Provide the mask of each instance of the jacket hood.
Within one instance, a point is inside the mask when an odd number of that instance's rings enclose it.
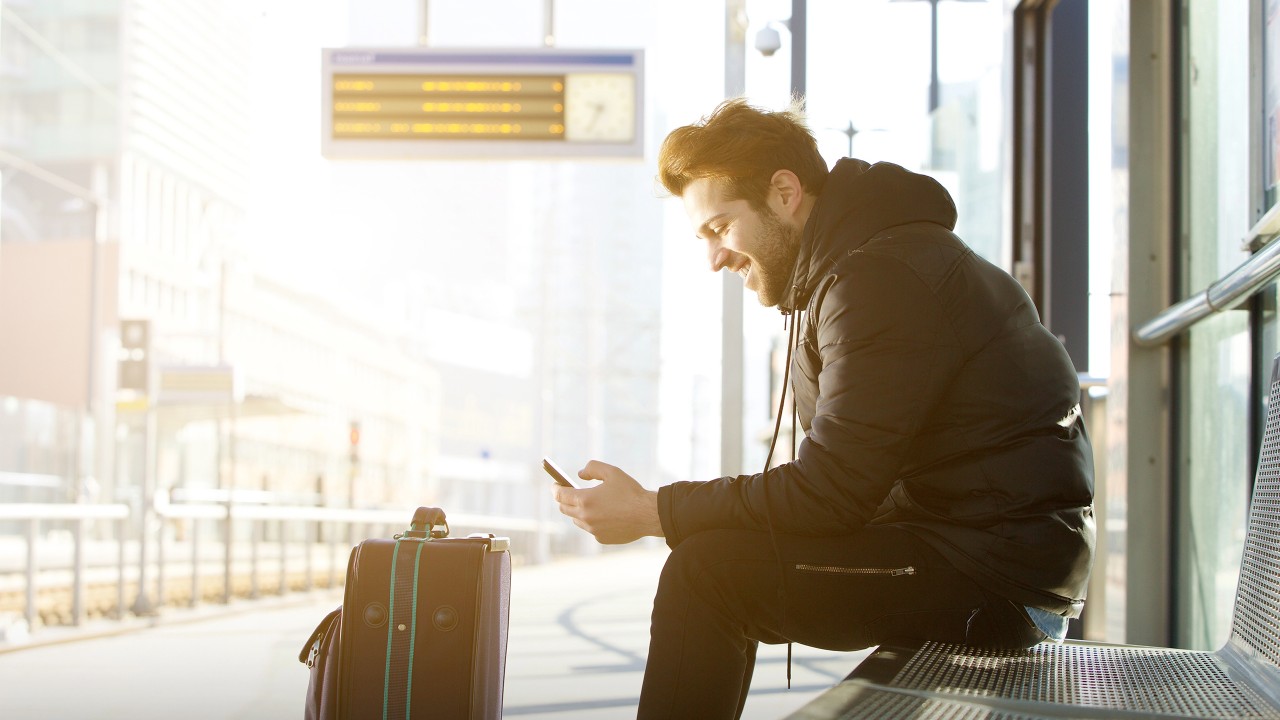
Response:
[[[946,189],[931,177],[909,171],[895,164],[882,162],[873,165],[861,160],[846,158],[838,161],[833,168],[805,226],[790,289],[778,307],[793,311],[807,304],[817,283],[835,259],[861,246],[874,236],[892,227],[919,222],[931,222],[953,231],[957,218],[955,204]]]

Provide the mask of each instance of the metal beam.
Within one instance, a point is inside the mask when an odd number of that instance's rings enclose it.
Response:
[[[1109,483],[1127,488],[1125,642],[1166,647],[1170,642],[1171,546],[1171,404],[1172,380],[1170,353],[1166,348],[1143,348],[1133,341],[1129,329],[1134,318],[1150,317],[1170,303],[1172,246],[1177,211],[1174,181],[1177,59],[1174,33],[1175,11],[1171,4],[1154,0],[1130,0],[1130,218],[1126,248],[1118,248],[1113,284],[1111,397],[1108,403]]]
[[[745,375],[743,313],[743,288],[740,278],[731,273],[722,273],[722,347],[720,473],[724,476],[742,475],[744,455],[744,397]],[[725,95],[728,99],[745,95],[745,62],[747,21],[745,0],[725,0]]]

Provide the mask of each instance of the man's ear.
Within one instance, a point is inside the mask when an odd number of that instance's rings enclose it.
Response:
[[[797,175],[790,170],[780,169],[774,173],[770,180],[771,192],[772,197],[779,206],[774,210],[781,216],[790,218],[796,215],[800,210],[804,194],[803,187]]]

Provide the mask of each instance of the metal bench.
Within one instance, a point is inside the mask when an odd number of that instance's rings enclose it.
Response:
[[[821,718],[1108,718],[1280,718],[1280,374],[1279,356],[1273,361],[1267,422],[1253,492],[1230,639],[1216,652],[1084,642],[1042,643],[1025,650],[999,651],[929,641],[915,645],[882,645],[842,682],[788,717],[797,720],[817,720]]]

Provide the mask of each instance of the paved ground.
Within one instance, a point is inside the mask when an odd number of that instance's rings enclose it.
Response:
[[[194,720],[250,720],[300,717],[307,680],[307,670],[296,661],[298,651],[317,622],[341,600],[335,593],[318,593],[308,598],[281,603],[203,609],[200,615],[167,614],[154,626],[97,638],[66,636],[67,642],[0,653],[0,719],[9,720],[59,719],[134,720],[182,717]],[[606,720],[633,717],[647,648],[650,599],[666,551],[630,550],[515,570],[505,705],[506,718]],[[829,653],[796,646],[792,690],[785,690],[785,647],[762,647],[745,718],[776,718],[786,715],[841,678],[860,660],[863,654]]]

